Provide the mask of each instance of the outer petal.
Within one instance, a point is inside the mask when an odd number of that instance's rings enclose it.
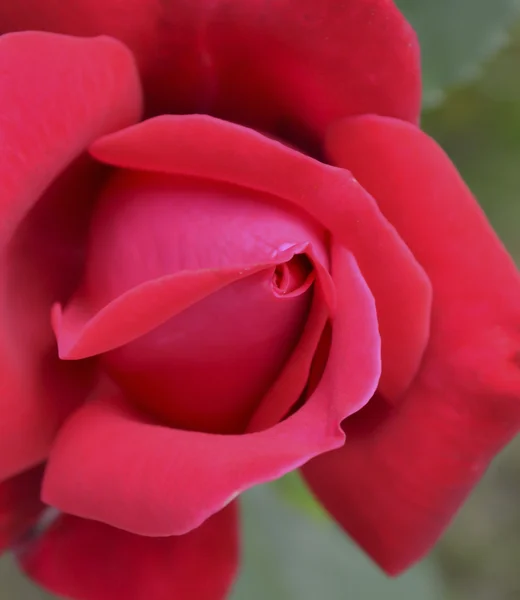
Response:
[[[395,117],[416,122],[419,116],[421,91],[419,49],[415,33],[391,0],[255,0],[251,2],[240,0],[220,0],[216,5],[213,19],[209,22],[207,47],[214,58],[218,75],[218,94],[212,114],[240,122],[306,144],[305,133],[321,137],[329,124],[338,118],[367,112]]]
[[[241,0],[174,0],[167,2],[152,0],[130,0],[122,4],[119,0],[48,0],[43,4],[38,0],[21,0],[16,3],[4,2],[0,9],[0,29],[42,29],[78,35],[110,34],[124,41],[138,57],[153,114],[169,112],[205,112],[299,139],[303,131],[320,136],[329,122],[343,116],[369,112],[417,121],[420,105],[419,49],[414,32],[390,0],[257,0],[245,2]]]
[[[66,512],[93,519],[142,535],[161,536],[184,533],[198,526],[242,491],[256,484],[279,477],[318,454],[342,445],[345,438],[338,424],[347,416],[360,409],[374,392],[379,376],[379,340],[373,299],[351,255],[342,248],[337,247],[331,260],[338,293],[338,314],[335,319],[328,363],[319,385],[301,409],[284,421],[269,429],[242,435],[219,435],[171,429],[145,421],[125,403],[110,397],[101,397],[78,410],[62,429],[53,449],[46,471],[43,493],[46,502]]]
[[[331,132],[328,147],[335,163],[350,167],[360,182],[378,198],[381,209],[398,230],[433,281],[434,296],[431,337],[422,368],[403,402],[393,411],[376,402],[346,424],[347,442],[343,449],[312,461],[303,471],[314,490],[334,516],[387,571],[395,574],[423,555],[431,547],[482,474],[493,457],[518,431],[520,422],[520,283],[519,274],[452,164],[435,143],[417,129],[402,122],[374,117],[364,117],[339,123]]]
[[[47,354],[53,349],[53,338],[48,316],[52,299],[43,284],[35,295],[34,280],[48,275],[24,270],[18,260],[21,251],[13,237],[22,221],[54,179],[98,136],[134,122],[138,118],[140,107],[139,84],[131,55],[121,44],[108,38],[84,40],[40,33],[10,34],[0,38],[0,140],[0,413],[2,417],[0,440],[0,480],[40,461],[46,452],[64,411],[61,394],[73,392],[49,362]],[[76,181],[67,191],[79,188]],[[52,229],[54,222],[46,224]]]
[[[54,593],[79,600],[191,600],[224,600],[233,581],[238,565],[238,535],[236,503],[215,515],[199,528],[184,536],[163,538],[140,537],[96,522],[84,520],[68,515],[61,516],[44,535],[20,552],[19,559],[26,573],[40,584]]]
[[[347,171],[325,165],[252,130],[208,117],[195,115],[182,117],[166,116],[155,118],[98,140],[90,150],[96,158],[113,165],[135,169],[181,174],[228,182],[269,194],[294,204],[305,210],[333,234],[335,240],[352,250],[376,301],[379,325],[383,341],[383,370],[381,388],[388,399],[396,399],[408,385],[417,370],[428,336],[431,305],[431,289],[427,277],[406,246],[390,224],[385,220],[373,199]]]
[[[0,553],[21,537],[36,521],[44,509],[44,505],[40,499],[40,490],[43,473],[43,467],[36,467],[0,484]]]
[[[142,75],[147,98],[157,113],[168,112],[196,112],[202,109],[202,104],[213,79],[201,51],[200,35],[210,11],[212,1],[173,0],[166,2],[154,0],[72,0],[65,2],[58,0],[47,0],[44,4],[38,0],[21,0],[18,4],[4,3],[0,6],[0,32],[35,30],[41,30],[78,36],[110,35],[120,40],[129,47],[136,58]]]

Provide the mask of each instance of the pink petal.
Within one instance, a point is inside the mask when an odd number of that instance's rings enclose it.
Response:
[[[164,116],[149,120],[96,141],[91,150],[95,157],[106,163],[128,168],[193,176],[231,183],[268,194],[292,203],[307,212],[332,233],[334,239],[352,251],[376,300],[379,325],[383,341],[382,351],[384,368],[380,388],[388,400],[397,399],[407,387],[416,372],[428,339],[431,304],[431,286],[423,270],[394,229],[383,216],[372,197],[361,187],[348,171],[325,165],[256,132],[236,125],[208,117],[195,115],[182,117]]]
[[[421,370],[401,404],[393,410],[376,401],[346,423],[347,442],[343,449],[312,461],[303,471],[315,492],[345,529],[390,573],[400,572],[430,549],[481,476],[494,456],[518,431],[520,423],[520,279],[516,268],[448,158],[431,139],[414,127],[395,120],[373,117],[363,117],[338,123],[329,137],[329,150],[336,163],[350,167],[357,178],[377,198],[382,211],[394,225],[427,272],[434,289],[431,337]]]
[[[236,574],[239,548],[236,504],[232,504],[214,516],[197,529],[183,536],[162,538],[141,537],[97,522],[84,520],[68,515],[62,515],[41,538],[33,542],[20,553],[19,559],[23,568],[30,577],[53,593],[80,600],[224,600]]]
[[[415,34],[391,0],[270,0],[171,1],[162,3],[152,0],[76,0],[72,2],[57,0],[19,0],[15,2],[4,2],[0,8],[0,28],[4,31],[19,29],[40,29],[84,36],[107,34],[120,38],[136,55],[144,80],[147,99],[152,113],[208,113],[301,141],[308,135],[322,135],[328,124],[341,117],[372,112],[416,122],[420,107],[420,79],[419,50]]]
[[[283,370],[268,391],[252,416],[247,429],[249,432],[260,431],[281,421],[298,402],[306,390],[313,361],[329,315],[325,303],[319,296],[315,296],[306,325],[298,344],[286,364]]]
[[[242,491],[258,483],[274,479],[304,463],[312,457],[342,445],[344,437],[339,425],[345,417],[361,408],[372,395],[379,377],[379,338],[373,299],[351,255],[340,247],[335,247],[332,260],[338,294],[338,311],[333,324],[333,334],[327,366],[317,387],[300,410],[282,422],[266,430],[242,435],[220,435],[172,429],[143,420],[142,416],[117,398],[105,396],[85,405],[70,418],[56,441],[46,470],[43,497],[47,503],[72,514],[101,521],[138,534],[161,536],[184,533],[198,526]]]
[[[57,195],[78,190],[78,177],[94,173],[88,164],[75,166],[50,188],[51,184],[85,149],[98,136],[135,122],[140,112],[140,89],[132,58],[121,44],[107,38],[85,40],[33,32],[0,37],[0,134],[2,141],[0,152],[0,287],[3,293],[0,305],[0,378],[2,389],[0,396],[1,431],[0,438],[0,480],[39,462],[45,455],[57,428],[75,402],[77,377],[84,378],[89,367],[65,371],[53,361],[54,344],[48,316],[53,294],[63,292],[52,288],[56,282],[62,287],[52,262],[52,251],[45,246],[50,239],[33,228],[35,224],[54,226],[31,212],[42,195],[53,205]],[[42,249],[44,257],[29,262],[26,252]],[[85,179],[85,187],[90,188],[91,182]],[[47,270],[39,270],[35,266],[46,266]]]
[[[96,313],[90,305],[89,298],[81,295],[75,297],[64,314],[58,304],[53,309],[53,323],[62,359],[80,359],[111,350],[138,338],[199,301],[229,284],[266,269],[270,265],[239,265],[233,268],[214,270],[186,271],[152,280],[128,291]]]
[[[43,504],[40,500],[40,490],[43,473],[43,467],[37,467],[0,483],[0,553],[21,537],[30,527],[34,525],[44,508]]]
[[[312,298],[311,287],[318,274],[318,285],[330,278],[324,234],[308,216],[265,195],[222,184],[163,175],[121,172],[101,194],[92,219],[85,280],[81,293],[70,302],[62,316],[58,306],[54,321],[61,357],[78,358],[115,349],[101,359],[124,393],[150,414],[154,414],[170,426],[219,433],[241,433],[273,380],[277,377],[300,337]],[[276,275],[279,269],[286,269],[285,275]],[[290,278],[302,278],[300,284]]]

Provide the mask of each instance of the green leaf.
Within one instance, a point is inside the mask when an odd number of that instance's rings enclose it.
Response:
[[[271,485],[271,489],[276,491],[288,504],[316,519],[328,519],[325,509],[321,506],[309,490],[302,477],[300,476],[299,471],[295,470],[276,480]]]
[[[441,600],[445,597],[438,578],[432,565],[425,563],[413,569],[399,579],[389,579],[364,556],[330,520],[310,518],[303,513],[290,507],[271,486],[264,486],[250,491],[242,496],[244,540],[242,571],[230,600],[316,600],[322,598],[328,600],[373,600],[381,597],[387,600]]]
[[[508,39],[508,32],[515,19],[520,16],[520,0],[396,0],[397,5],[409,20],[418,34],[421,45],[423,65],[423,105],[427,108],[440,104],[448,88],[476,79],[480,74],[482,65],[504,46]]]

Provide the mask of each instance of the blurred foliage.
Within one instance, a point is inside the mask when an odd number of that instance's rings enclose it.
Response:
[[[406,16],[418,34],[421,46],[423,69],[423,102],[425,108],[439,105],[443,100],[447,89],[475,79],[480,75],[482,64],[506,44],[511,23],[520,13],[520,0],[395,0],[398,6]]]
[[[0,600],[53,600],[54,597],[44,592],[29,581],[21,576],[17,569],[14,559],[10,556],[4,556],[0,561]]]
[[[262,486],[244,494],[242,506],[244,534],[243,567],[239,580],[230,600],[314,600],[374,600],[380,598],[387,600],[445,600],[442,585],[432,564],[423,564],[411,570],[399,579],[389,579],[364,556],[331,521],[322,515],[320,519],[313,519],[289,504],[282,502],[272,486]],[[299,491],[300,495],[306,496],[303,486]]]
[[[448,153],[479,200],[495,229],[518,262],[520,258],[520,26],[513,31],[511,45],[488,64],[483,77],[472,85],[453,92],[440,109],[428,111],[423,115],[423,128],[438,141]]]

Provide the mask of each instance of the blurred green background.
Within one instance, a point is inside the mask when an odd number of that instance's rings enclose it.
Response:
[[[519,439],[502,453],[428,559],[400,579],[388,580],[321,514],[297,477],[291,475],[278,484],[252,490],[245,497],[245,533],[244,570],[231,600],[369,600],[380,598],[391,600],[520,600],[520,443]],[[516,260],[520,264],[520,20],[520,5],[515,0],[401,0],[399,4],[419,32],[423,50],[425,102],[422,124],[424,129],[441,143],[458,167],[481,203],[493,225]],[[0,561],[0,600],[38,600],[49,598],[18,575],[9,557]]]

